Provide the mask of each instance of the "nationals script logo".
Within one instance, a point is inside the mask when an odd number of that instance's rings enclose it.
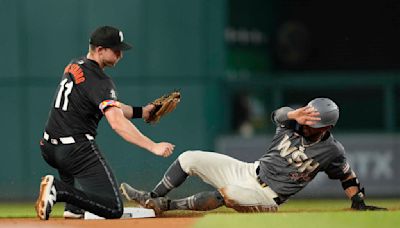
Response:
[[[291,146],[291,142],[288,135],[285,135],[279,144],[277,148],[280,152],[280,156],[286,159],[289,164],[296,168],[297,172],[294,172],[290,174],[291,179],[298,181],[299,180],[305,181],[309,181],[311,178],[310,174],[319,166],[319,163],[308,157],[305,153],[305,148],[302,146],[297,147]]]

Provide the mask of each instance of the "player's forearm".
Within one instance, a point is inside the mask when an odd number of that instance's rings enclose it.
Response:
[[[356,176],[354,172],[352,172],[349,176],[342,180],[341,180],[345,193],[349,199],[350,199],[360,191],[360,187]],[[347,181],[347,184],[343,184],[346,183]]]
[[[133,110],[132,106],[128,105],[125,104],[121,102],[120,105],[121,103],[121,109],[124,115],[127,119],[131,119],[133,115]]]
[[[152,152],[152,148],[154,147],[155,143],[147,137],[142,134],[124,115],[122,110],[115,107],[113,107],[106,111],[105,115],[110,125],[114,131],[118,134],[125,140],[131,143],[148,150]]]
[[[356,186],[352,186],[354,187],[350,187],[344,190],[347,197],[350,199],[360,191],[360,189]]]
[[[147,137],[140,132],[129,120],[125,119],[126,120],[121,120],[114,129],[119,135],[127,141],[145,149],[152,152],[152,148],[153,148],[155,143]]]
[[[142,113],[143,113],[142,109],[144,108],[140,107],[134,107],[130,105],[127,105],[121,102],[120,101],[121,107],[121,109],[124,115],[127,119],[138,118],[142,118]]]
[[[289,107],[284,107],[277,109],[274,113],[274,117],[273,115],[274,120],[278,123],[282,123],[288,120],[292,119],[292,118],[289,113],[292,111],[293,111],[293,109]]]

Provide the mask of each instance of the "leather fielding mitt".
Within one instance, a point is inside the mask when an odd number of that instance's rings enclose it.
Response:
[[[180,101],[181,95],[179,91],[173,91],[172,93],[166,94],[161,97],[158,98],[151,102],[149,103],[155,105],[155,107],[150,113],[149,118],[145,120],[148,123],[153,124],[157,123],[160,119],[162,117],[168,113],[172,112],[177,106]]]

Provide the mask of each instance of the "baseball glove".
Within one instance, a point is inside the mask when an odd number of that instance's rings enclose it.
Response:
[[[180,101],[181,95],[179,91],[174,91],[170,93],[158,98],[151,102],[149,103],[155,105],[155,108],[151,111],[149,116],[145,121],[148,123],[154,124],[157,123],[160,119],[162,117],[168,113],[173,111],[176,107]]]

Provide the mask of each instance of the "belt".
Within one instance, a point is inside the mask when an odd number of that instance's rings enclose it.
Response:
[[[261,179],[259,175],[260,167],[261,166],[257,166],[256,170],[257,180],[261,187],[264,188],[269,186],[264,182]],[[278,205],[282,204],[283,202],[280,198],[279,196],[275,197],[273,199],[276,203]]]
[[[268,187],[268,185],[264,182],[262,181],[259,175],[260,167],[261,166],[257,166],[256,170],[257,180],[259,184],[260,184],[262,188]]]
[[[86,141],[89,140],[89,141],[94,140],[94,137],[92,135],[88,134],[83,134],[72,136],[55,138],[51,137],[50,136],[47,132],[44,132],[43,139],[54,145],[63,144],[72,144],[78,142]]]
[[[257,175],[257,180],[261,187],[263,188],[268,187],[268,185],[262,181],[260,177],[258,176]]]

